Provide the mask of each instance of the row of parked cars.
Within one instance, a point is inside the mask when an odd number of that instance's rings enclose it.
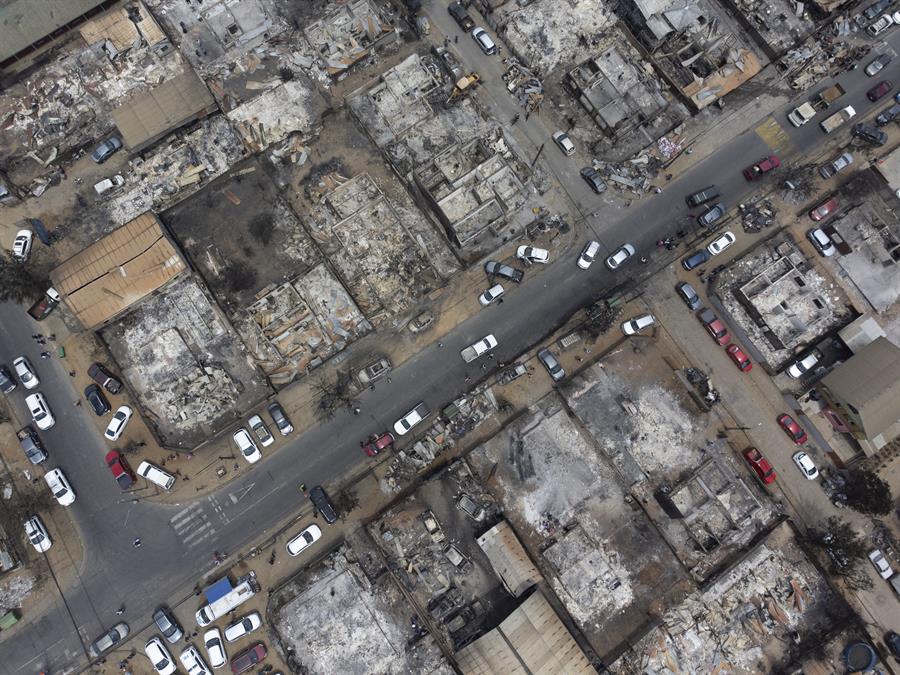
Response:
[[[241,427],[234,432],[232,436],[234,443],[242,457],[249,463],[253,464],[260,460],[262,456],[259,446],[266,447],[274,443],[274,437],[265,423],[259,415],[253,415],[248,420],[247,427]],[[293,432],[293,426],[282,406],[277,402],[273,402],[267,408],[270,417],[281,435],[286,436]]]

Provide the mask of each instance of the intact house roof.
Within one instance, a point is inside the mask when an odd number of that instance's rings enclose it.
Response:
[[[86,328],[92,329],[117,316],[141,299],[163,286],[188,268],[187,263],[154,214],[148,212],[127,223],[62,263],[51,272],[51,280],[70,310]]]
[[[18,53],[46,37],[58,32],[65,32],[69,23],[98,6],[104,4],[104,0],[6,0],[0,3],[0,62]]]
[[[193,71],[186,71],[151,90],[134,95],[128,99],[112,112],[113,119],[123,138],[124,143],[131,151],[135,152],[147,147],[171,131],[192,121],[206,116],[217,109],[214,99],[206,86]]]

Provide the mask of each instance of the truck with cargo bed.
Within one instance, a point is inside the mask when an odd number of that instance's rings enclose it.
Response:
[[[827,109],[832,103],[846,93],[842,86],[836,83],[818,93],[815,98],[808,102],[802,104],[793,110],[788,115],[788,119],[794,126],[798,127],[802,126],[811,120],[819,111]]]
[[[856,115],[855,109],[851,106],[847,106],[824,120],[820,122],[820,126],[825,133],[830,133],[842,125]]]

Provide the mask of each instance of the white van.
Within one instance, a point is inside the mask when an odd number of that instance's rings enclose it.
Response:
[[[195,617],[199,626],[204,627],[226,614],[251,598],[256,592],[252,581],[248,579],[234,587],[230,592],[211,603],[201,608],[196,612]]]
[[[144,461],[138,466],[137,473],[141,476],[165,490],[170,490],[176,480],[174,476],[163,470],[150,462]]]

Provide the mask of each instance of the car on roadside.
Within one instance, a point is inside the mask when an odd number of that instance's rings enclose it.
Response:
[[[889,579],[893,576],[894,572],[890,564],[882,552],[878,549],[874,549],[868,553],[868,557],[873,566],[881,578],[885,580]]]
[[[851,135],[862,140],[871,145],[881,147],[887,142],[888,137],[886,133],[874,127],[869,126],[862,123],[857,123],[851,129]]]
[[[461,573],[466,573],[471,567],[471,562],[466,555],[464,555],[454,543],[450,543],[443,551],[444,557]]]
[[[525,272],[495,261],[489,261],[485,263],[485,273],[491,276],[498,276],[509,280],[515,283],[521,283]]]
[[[9,371],[5,366],[0,365],[0,389],[4,394],[8,394],[15,390],[17,386],[15,380]]]
[[[780,159],[775,155],[770,155],[743,170],[743,174],[746,180],[753,181],[774,170],[781,166]]]
[[[321,529],[313,523],[291,539],[286,544],[287,553],[291,556],[297,556],[318,540],[321,536]],[[226,630],[226,639],[233,642],[232,638],[228,638],[228,633]]]
[[[515,256],[527,265],[535,263],[546,264],[549,262],[549,253],[547,250],[540,248],[528,246],[519,246]]]
[[[116,151],[122,148],[122,140],[115,135],[99,144],[92,153],[91,156],[92,160],[96,163],[101,164],[111,157]]]
[[[816,250],[824,257],[832,257],[836,252],[836,248],[830,237],[820,228],[811,228],[807,233],[807,238]]]
[[[45,481],[54,497],[61,506],[68,506],[74,503],[76,499],[76,495],[62,469],[58,467],[46,472],[44,476]]]
[[[13,362],[13,370],[25,389],[33,389],[39,385],[40,381],[32,364],[25,356],[19,356]]]
[[[457,499],[457,508],[467,515],[470,518],[476,522],[480,522],[484,519],[486,514],[484,508],[473,499],[467,493],[461,493]]]
[[[681,298],[691,310],[695,310],[700,307],[701,303],[700,297],[692,286],[686,282],[679,282],[676,286],[676,291]]]
[[[233,441],[241,455],[249,464],[254,464],[262,458],[261,453],[255,442],[246,428],[241,427],[232,434]]]
[[[92,384],[87,386],[84,391],[84,395],[94,413],[98,416],[102,416],[111,411],[110,405],[97,384]]]
[[[692,270],[710,260],[711,256],[704,248],[691,254],[682,259],[681,263],[683,268],[687,271]]]
[[[396,434],[401,436],[409,432],[412,428],[418,424],[426,417],[430,414],[430,410],[424,402],[420,402],[411,410],[394,423],[394,430]]]
[[[482,27],[476,27],[471,31],[471,35],[482,51],[487,55],[492,55],[497,54],[498,50],[496,45],[488,33]]]
[[[248,425],[262,447],[267,447],[273,443],[274,443],[274,437],[259,415],[253,415],[248,420]]]
[[[893,88],[892,82],[888,80],[883,80],[875,85],[866,92],[866,97],[872,102],[876,102],[888,94]]]
[[[121,490],[127,490],[133,486],[136,481],[136,478],[129,464],[122,454],[117,450],[112,450],[105,455],[105,461]]]
[[[792,457],[792,459],[800,471],[807,480],[814,480],[819,476],[819,472],[811,457],[805,452],[797,452]]]
[[[181,640],[184,635],[183,629],[178,622],[170,608],[166,606],[159,606],[153,613],[152,618],[155,624],[168,643],[174,644]]]
[[[34,515],[24,522],[24,528],[27,539],[37,552],[43,553],[50,549],[52,545],[52,541],[46,528],[42,520],[38,515]]]
[[[707,252],[712,256],[718,255],[735,243],[736,239],[735,235],[731,231],[727,231],[711,242],[706,248]]]
[[[858,25],[863,26],[868,22],[873,20],[892,4],[893,0],[875,0],[877,1],[870,5],[856,16],[855,19]]]
[[[754,471],[763,484],[770,484],[776,480],[777,474],[775,470],[770,463],[756,447],[749,447],[743,453],[744,458]]]
[[[337,516],[334,508],[327,494],[321,485],[315,485],[309,492],[309,498],[316,510],[322,515],[324,520],[329,524],[334,524],[337,520]]]
[[[395,440],[394,436],[389,432],[384,432],[383,434],[371,436],[366,442],[360,443],[364,451],[369,457],[374,457],[384,450],[394,445]]]
[[[95,362],[88,368],[87,372],[88,376],[104,388],[108,392],[114,395],[120,392],[123,386],[120,380],[115,377],[101,364]]]
[[[104,434],[107,440],[115,442],[120,438],[133,414],[132,408],[123,405],[117,409],[108,425]]]
[[[357,377],[362,385],[367,385],[385,376],[392,368],[392,362],[386,357],[382,357],[377,360],[367,365],[357,373]]]
[[[554,142],[566,156],[571,156],[575,154],[576,150],[575,146],[568,134],[562,131],[557,131],[551,135]]]
[[[787,414],[781,414],[777,419],[778,424],[793,441],[796,445],[801,445],[807,442],[808,438],[806,433],[799,424],[795,421],[793,417]]]
[[[726,352],[731,359],[742,372],[749,372],[752,368],[752,362],[743,350],[737,344],[731,344],[726,348]]]
[[[809,211],[809,217],[814,221],[820,221],[822,220],[837,210],[838,206],[838,200],[834,197],[830,197]]]
[[[584,247],[577,261],[578,268],[588,270],[593,263],[600,250],[600,243],[591,239]]]
[[[653,326],[656,322],[655,317],[651,314],[647,313],[636,317],[622,323],[621,328],[625,335],[633,335],[646,328]]]
[[[819,168],[819,172],[823,179],[828,179],[848,167],[853,163],[854,159],[852,153],[842,153],[832,160]]]
[[[137,473],[146,480],[165,490],[170,490],[176,482],[176,477],[150,462],[146,461],[142,461],[138,466]]]
[[[697,217],[697,222],[703,226],[710,227],[724,216],[726,212],[725,206],[721,203],[716,203]]]
[[[504,294],[504,289],[501,284],[497,284],[484,291],[479,297],[479,303],[483,306],[488,306]]]
[[[873,23],[866,28],[866,32],[872,37],[876,37],[895,24],[891,14],[884,14]]]
[[[547,348],[542,348],[537,354],[538,359],[547,370],[554,382],[557,382],[563,379],[566,375],[564,370],[552,352]]]
[[[435,316],[433,312],[429,310],[427,310],[414,317],[409,323],[409,330],[413,333],[419,333],[426,330],[434,324]]]
[[[28,459],[33,465],[37,465],[47,461],[48,455],[43,443],[37,433],[31,425],[26,425],[16,433],[21,448]]]
[[[193,645],[188,645],[180,654],[179,659],[185,669],[189,675],[213,675],[211,670],[205,662],[199,650]]]
[[[711,185],[688,195],[685,198],[686,203],[689,208],[696,208],[721,196],[721,193],[717,186]]]
[[[33,231],[24,229],[18,231],[14,239],[12,247],[12,256],[15,261],[24,264],[29,258],[31,253],[33,240]]]
[[[223,666],[227,663],[227,657],[221,633],[218,628],[212,628],[204,633],[203,638],[203,642],[209,661],[210,665],[214,670]]]
[[[598,172],[592,167],[585,167],[580,170],[580,174],[583,179],[596,194],[601,194],[607,190],[607,185]]]
[[[448,6],[448,12],[450,15],[463,31],[469,31],[476,26],[475,25],[474,21],[460,2],[453,1]]]
[[[879,73],[887,65],[891,62],[892,56],[888,54],[880,54],[873,59],[864,69],[865,74],[870,77],[873,77]]]
[[[51,428],[55,425],[55,419],[42,393],[37,392],[25,397],[25,402],[35,424],[40,430],[45,431]]]
[[[150,661],[156,671],[161,675],[171,675],[176,672],[177,668],[170,654],[161,639],[154,635],[145,645],[144,650],[147,657]]]
[[[259,628],[262,623],[259,612],[252,612],[239,619],[225,628],[224,635],[226,642],[233,642],[238,640]],[[319,528],[313,524],[308,530],[312,528]]]
[[[723,322],[709,308],[703,308],[697,314],[698,318],[708,332],[720,346],[726,346],[730,343],[731,338]]]
[[[888,631],[884,636],[884,642],[894,657],[900,659],[900,634],[894,631]]]
[[[269,414],[282,436],[286,436],[293,432],[293,427],[282,406],[277,402],[272,402],[267,408]]]
[[[635,247],[631,243],[626,243],[614,252],[606,259],[605,263],[608,268],[613,271],[617,269],[628,260],[635,255],[636,251]]]
[[[267,652],[265,645],[261,642],[257,642],[235,656],[231,661],[230,665],[233,675],[239,675],[252,668],[266,658]]]
[[[900,120],[900,103],[896,103],[889,108],[878,114],[875,118],[876,125],[880,127],[887,125],[896,120]]]
[[[127,623],[121,622],[115,625],[92,642],[88,649],[90,658],[94,659],[110,650],[125,639],[130,633]]]
[[[813,349],[802,357],[794,361],[786,370],[787,373],[791,378],[798,379],[815,367],[822,357],[822,353],[818,349]]]

